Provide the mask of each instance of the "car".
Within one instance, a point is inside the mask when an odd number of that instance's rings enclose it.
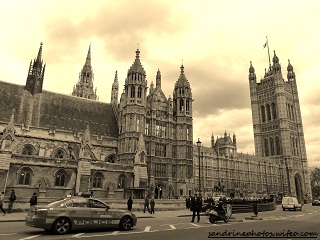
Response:
[[[297,198],[293,197],[283,197],[282,200],[282,208],[284,212],[287,209],[291,210],[291,209],[296,211],[299,210],[301,211],[302,209],[302,205],[298,200]]]
[[[47,205],[41,206],[39,205],[31,206],[26,217],[25,225],[30,227],[41,228],[47,231],[51,231],[57,234],[66,234],[72,230],[85,229],[98,229],[110,227],[118,227],[122,230],[129,230],[137,224],[137,217],[131,211],[111,209],[106,203],[94,198],[86,198],[79,196],[73,196],[75,197],[70,197],[50,203]]]
[[[312,206],[319,206],[320,204],[320,200],[318,199],[313,199],[312,204]]]

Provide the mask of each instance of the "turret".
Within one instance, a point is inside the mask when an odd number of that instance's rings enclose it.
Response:
[[[184,67],[185,66],[181,65],[180,70],[180,75],[178,80],[175,84],[174,93],[173,91],[174,110],[174,114],[177,116],[192,116],[192,95],[190,85],[185,75],[184,71]]]
[[[119,85],[117,72],[116,70],[115,75],[114,81],[112,85],[111,99],[111,103],[115,105],[116,107],[118,104],[118,97]]]
[[[256,82],[256,76],[254,66],[253,68],[252,63],[250,60],[249,74],[249,78],[250,84],[252,82]]]
[[[77,84],[76,84],[75,88],[72,93],[73,96],[95,100],[97,100],[96,90],[95,92],[94,89],[93,84],[94,76],[91,64],[91,46],[90,44],[88,51],[85,63],[79,75],[79,79]]]
[[[294,81],[295,79],[295,73],[293,69],[293,67],[290,62],[290,60],[288,60],[287,73],[287,77],[288,81]]]
[[[213,133],[212,132],[211,141],[211,148],[215,148],[214,147],[215,142]]]
[[[27,78],[25,87],[24,89],[28,91],[33,95],[42,92],[43,81],[44,77],[45,69],[45,63],[43,67],[42,52],[42,42],[41,42],[37,57],[34,60],[32,64],[32,59],[30,63],[30,64]]]

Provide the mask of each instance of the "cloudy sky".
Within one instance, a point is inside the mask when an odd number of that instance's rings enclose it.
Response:
[[[216,138],[224,133],[236,134],[239,152],[254,154],[252,119],[249,94],[248,71],[251,60],[259,80],[264,74],[264,70],[268,65],[268,52],[262,47],[268,35],[271,58],[275,49],[282,65],[282,72],[285,78],[288,58],[293,66],[297,79],[309,166],[320,165],[319,141],[320,125],[320,109],[319,104],[320,77],[319,62],[320,56],[319,1],[262,1],[230,0],[224,1],[212,0],[182,1],[126,0],[97,0],[85,1],[73,0],[39,1],[35,0],[23,1],[0,1],[0,24],[1,28],[0,47],[0,80],[25,85],[30,60],[36,57],[41,42],[43,42],[43,58],[47,65],[43,89],[70,95],[83,66],[90,42],[92,53],[92,65],[95,76],[94,85],[97,89],[100,101],[110,102],[111,86],[117,69],[120,85],[124,85],[126,74],[135,57],[135,51],[139,43],[141,60],[147,74],[148,83],[155,82],[156,70],[160,69],[162,76],[162,88],[167,97],[172,95],[174,84],[179,76],[182,59],[185,67],[185,73],[191,85],[194,100],[193,105],[194,141],[199,137],[205,146],[209,146],[212,132]]]

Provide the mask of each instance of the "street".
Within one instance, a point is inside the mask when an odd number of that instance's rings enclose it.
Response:
[[[244,218],[254,215],[250,213],[234,214],[235,220],[228,223],[220,222],[212,224],[202,215],[200,222],[191,223],[191,217],[175,217],[171,216],[167,217],[163,216],[159,217],[155,214],[155,218],[139,218],[137,226],[128,232],[123,232],[118,229],[95,230],[81,231],[73,231],[66,235],[54,235],[43,230],[25,226],[23,222],[1,222],[0,238],[8,240],[47,239],[127,239],[137,239],[141,240],[146,239],[208,239],[210,231],[210,238],[223,239],[222,235],[218,237],[214,235],[220,233],[231,234],[228,239],[240,239],[234,236],[237,232],[253,233],[256,234],[254,238],[264,238],[259,233],[263,232],[283,234],[282,239],[317,239],[317,236],[310,237],[307,232],[319,233],[320,206],[303,205],[302,211],[282,211],[282,209],[278,209],[274,211],[258,213],[258,216],[264,218],[261,220],[247,220]],[[293,236],[298,233],[307,234],[303,237]],[[265,238],[270,238],[270,235],[265,235]],[[275,236],[271,239],[277,239]],[[289,233],[290,235],[283,235]]]

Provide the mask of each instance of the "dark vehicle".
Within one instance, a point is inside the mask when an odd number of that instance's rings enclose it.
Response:
[[[226,223],[228,222],[232,214],[232,206],[231,204],[227,204],[227,205],[219,209],[218,204],[216,205],[214,205],[210,208],[206,210],[206,215],[210,222],[210,223],[214,223],[217,221],[223,221]]]
[[[132,212],[125,210],[120,210],[112,209],[104,203],[97,199],[80,197],[81,196],[70,197],[62,200],[56,201],[44,206],[39,206],[37,205],[30,207],[28,214],[26,217],[26,221],[25,225],[37,228],[42,228],[48,231],[52,231],[57,234],[66,234],[72,230],[81,229],[101,229],[109,227],[118,227],[122,230],[129,230],[137,224],[137,217]]]
[[[320,200],[318,199],[313,199],[312,204],[312,206],[320,206]]]

